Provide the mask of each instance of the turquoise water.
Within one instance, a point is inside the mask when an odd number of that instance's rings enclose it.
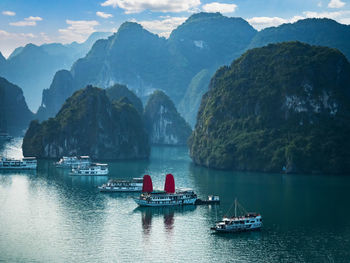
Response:
[[[221,205],[216,208],[208,206],[168,208],[138,208],[132,199],[133,194],[101,194],[95,188],[106,181],[109,177],[73,177],[68,175],[68,171],[54,168],[51,161],[39,161],[38,172],[1,172],[0,177],[0,261],[11,262],[138,262],[142,260],[156,262],[350,262],[350,215],[349,206],[350,176],[286,175],[231,172],[217,171],[195,166],[190,161],[187,148],[153,147],[150,161],[110,162],[110,177],[129,178],[150,174],[156,188],[163,188],[165,174],[170,172],[174,174],[177,187],[191,187],[203,198],[210,194],[220,194]],[[260,212],[264,219],[264,228],[258,232],[234,234],[213,234],[210,229],[214,222],[228,211],[236,197],[247,210]],[[15,157],[21,156],[19,139],[0,149],[0,153]]]

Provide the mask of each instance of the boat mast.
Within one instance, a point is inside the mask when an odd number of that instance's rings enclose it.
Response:
[[[237,217],[237,198],[235,198],[235,217]]]

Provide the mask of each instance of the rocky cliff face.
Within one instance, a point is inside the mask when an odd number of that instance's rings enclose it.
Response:
[[[349,133],[350,129],[350,65],[344,55],[334,49],[312,46],[296,42],[273,44],[249,51],[232,63],[231,67],[224,67],[218,70],[212,79],[208,92],[203,97],[198,115],[196,127],[190,139],[190,154],[195,163],[213,168],[271,172],[278,172],[282,171],[300,173],[348,173],[350,169],[350,156],[348,152],[350,145]]]
[[[130,159],[147,158],[150,153],[150,149],[148,141],[148,137],[143,125],[141,118],[134,107],[130,103],[118,102],[111,102],[107,96],[105,90],[89,86],[86,88],[75,92],[65,103],[55,118],[51,118],[41,123],[33,120],[24,138],[22,147],[24,156],[35,156],[39,158],[56,158],[66,155],[89,155],[95,159],[109,160],[116,159]]]
[[[66,99],[72,95],[74,91],[74,84],[72,76],[69,71],[65,70],[59,70],[55,75],[52,83],[49,89],[43,90],[42,99],[42,104],[38,110],[38,111],[35,117],[41,121],[46,120],[50,117],[54,117],[58,112],[62,106]]]
[[[5,79],[0,77],[0,132],[7,132],[12,135],[17,135],[15,136],[23,135],[24,130],[26,129],[30,121],[33,117],[33,113],[28,109],[22,90],[17,86],[9,82]]]
[[[179,114],[176,109],[173,103],[170,99],[164,92],[160,91],[155,91],[150,97],[145,108],[144,116],[146,125],[150,138],[151,144],[179,145],[185,145],[187,142],[187,140],[191,133],[191,128]]]

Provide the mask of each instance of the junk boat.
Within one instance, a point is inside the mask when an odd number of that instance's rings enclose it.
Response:
[[[126,179],[113,179],[109,180],[106,184],[102,184],[104,185],[97,187],[99,188],[101,192],[142,192],[143,180],[142,178],[134,178],[130,180]]]
[[[35,157],[25,157],[21,159],[13,159],[2,157],[0,159],[0,169],[3,170],[33,170],[37,168],[37,161]]]
[[[235,198],[235,213],[234,217],[229,217],[231,218],[224,216],[222,220],[223,221],[216,222],[216,225],[210,229],[217,231],[215,232],[237,232],[248,231],[257,230],[261,229],[262,225],[262,217],[260,214],[254,213],[247,213],[244,209],[238,202]],[[245,212],[245,216],[237,216],[237,206],[239,205],[241,209]]]
[[[93,164],[80,166],[76,168],[72,168],[70,175],[83,176],[103,176],[108,175],[109,172],[107,164],[93,163],[91,163]]]
[[[87,166],[91,164],[91,160],[89,156],[80,156],[79,158],[76,156],[69,157],[63,156],[59,161],[55,163],[55,166],[58,168],[77,168],[80,166]]]
[[[152,181],[150,175],[145,175],[143,178],[143,182],[142,193],[138,198],[134,198],[134,201],[140,206],[148,206],[155,207],[166,206],[189,205],[194,205],[197,199],[197,196],[192,189],[179,189],[175,190],[175,183],[174,178],[172,174],[167,174],[165,184],[164,191],[154,191]]]

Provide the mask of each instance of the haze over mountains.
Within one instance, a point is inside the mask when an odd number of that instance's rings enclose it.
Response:
[[[93,46],[88,54],[74,63],[69,73],[60,74],[59,78],[65,83],[70,83],[71,90],[64,84],[62,90],[55,78],[48,91],[44,91],[39,119],[45,119],[56,114],[59,108],[55,103],[49,103],[51,97],[57,97],[60,105],[75,91],[89,84],[104,88],[109,87],[116,83],[125,84],[139,96],[144,101],[156,89],[162,90],[173,100],[179,111],[192,126],[194,126],[200,98],[207,90],[210,78],[219,66],[228,64],[248,49],[276,42],[295,40],[317,45],[322,45],[337,48],[350,58],[349,44],[350,27],[328,19],[305,19],[292,24],[287,24],[274,28],[269,28],[258,32],[247,22],[241,18],[229,18],[217,13],[200,13],[193,15],[171,33],[168,39],[162,38],[145,30],[140,24],[129,22],[124,23],[115,34],[107,39],[97,41]]]
[[[24,47],[20,47],[14,50],[7,60],[0,54],[0,76],[17,85],[22,88],[29,107],[32,111],[36,112],[41,102],[41,97],[43,89],[48,88],[56,71],[63,69],[70,69],[73,63],[79,58],[85,56],[95,41],[102,38],[106,37],[112,33],[100,32],[95,32],[84,42],[80,44],[75,42],[65,45],[59,43],[45,44],[38,46],[32,44],[28,44]]]

